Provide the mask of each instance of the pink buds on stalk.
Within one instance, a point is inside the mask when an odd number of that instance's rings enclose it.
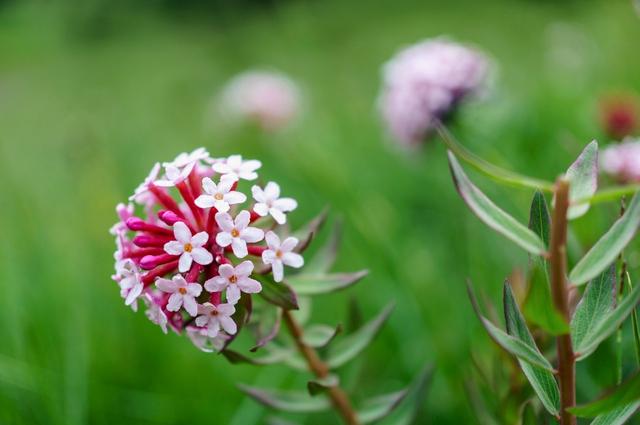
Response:
[[[258,280],[251,278],[257,273],[274,273],[274,281],[283,281],[282,266],[301,267],[304,259],[292,250],[299,242],[290,236],[280,247],[276,233],[286,221],[288,213],[297,207],[292,198],[281,198],[279,185],[270,181],[265,188],[244,183],[257,179],[261,162],[253,160],[245,161],[238,155],[214,160],[202,147],[189,154],[182,153],[173,161],[155,165],[149,175],[130,198],[133,204],[119,204],[116,210],[120,220],[110,230],[116,237],[116,272],[112,278],[120,285],[120,292],[126,304],[137,310],[139,299],[145,304],[147,317],[166,332],[169,326],[178,333],[186,333],[197,346],[205,351],[218,350],[239,328],[232,317],[242,296],[259,293],[262,289]]]
[[[442,120],[452,113],[463,100],[481,89],[487,78],[490,66],[489,59],[481,52],[442,38],[426,40],[402,50],[383,66],[383,87],[379,102],[380,111],[392,137],[405,146],[412,147],[421,143],[434,128],[435,120]]]

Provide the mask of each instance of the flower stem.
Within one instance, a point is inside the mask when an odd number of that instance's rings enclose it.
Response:
[[[552,220],[550,250],[551,280],[552,294],[554,305],[568,323],[570,318],[568,286],[566,280],[566,252],[567,230],[567,211],[569,204],[569,181],[563,178],[559,178],[556,183],[555,190],[555,206]],[[575,405],[576,398],[575,393],[575,360],[570,333],[557,336],[558,372],[560,384],[560,397],[561,401],[560,418],[561,425],[577,425],[577,419],[566,409]]]
[[[309,368],[318,379],[326,378],[329,374],[329,368],[320,358],[315,350],[311,347],[305,344],[302,339],[303,333],[301,326],[297,323],[289,310],[283,310],[283,319],[299,351],[305,359]],[[347,425],[358,425],[358,420],[346,393],[338,385],[328,388],[328,394],[334,407],[342,417]]]

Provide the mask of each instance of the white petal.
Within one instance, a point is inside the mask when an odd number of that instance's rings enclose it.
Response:
[[[200,247],[204,245],[208,240],[209,236],[207,232],[203,231],[198,233],[194,236],[191,239],[191,243],[193,247]]]
[[[216,242],[219,246],[224,247],[231,245],[233,238],[230,233],[226,232],[221,232],[216,235]]]
[[[277,250],[281,248],[281,244],[280,239],[277,235],[277,234],[272,231],[268,231],[265,235],[265,239],[268,246],[271,250]]]
[[[236,304],[240,298],[241,296],[240,288],[235,284],[233,284],[228,286],[226,292],[227,302],[231,304]]]
[[[283,279],[283,266],[282,261],[278,259],[278,260],[273,261],[272,265],[272,269],[274,280],[277,282],[281,282]]]
[[[251,190],[252,192],[253,197],[257,202],[262,203],[266,202],[266,198],[263,190],[258,185],[254,185]]]
[[[249,211],[244,210],[239,213],[238,214],[235,219],[235,227],[239,230],[246,228],[249,223],[250,219],[250,215]]]
[[[265,195],[266,198],[270,200],[276,200],[280,195],[280,188],[278,184],[274,182],[269,182],[265,187],[264,191]]]
[[[184,308],[190,316],[194,317],[197,313],[197,303],[194,298],[193,296],[188,296],[188,295],[183,297],[183,304]]]
[[[215,183],[208,177],[206,177],[202,179],[202,186],[204,191],[210,195],[214,195],[217,191],[217,187]]]
[[[259,216],[263,217],[267,215],[269,211],[269,206],[265,203],[256,203],[253,208],[254,212],[256,212]]]
[[[207,315],[200,315],[202,316],[198,316],[195,320],[196,325],[202,327],[202,326],[206,326],[209,320],[209,316]],[[200,309],[198,306],[198,310],[200,310]]]
[[[216,172],[220,174],[226,174],[232,171],[231,170],[230,168],[226,163],[222,162],[217,162],[212,165],[212,169]]]
[[[230,208],[229,203],[223,200],[216,200],[214,206],[219,212],[228,212]]]
[[[283,212],[276,208],[270,208],[269,211],[270,214],[278,224],[282,224],[286,223],[286,216]]]
[[[215,205],[216,200],[213,196],[209,195],[200,195],[197,199],[196,197],[195,203],[198,207],[203,208],[209,208]]]
[[[230,316],[234,314],[235,312],[235,308],[233,305],[224,303],[223,304],[219,304],[217,307],[218,312],[222,315],[225,316]]]
[[[213,257],[211,253],[205,249],[200,247],[196,248],[194,248],[191,253],[193,260],[197,263],[201,265],[206,265],[210,264],[213,260]]]
[[[235,256],[239,258],[243,258],[247,256],[248,254],[247,246],[245,241],[239,238],[233,238],[232,245],[233,252]]]
[[[289,252],[293,250],[297,245],[299,242],[297,238],[293,237],[289,237],[285,239],[280,247],[280,249],[284,252]]]
[[[224,290],[229,284],[228,280],[220,276],[216,276],[208,280],[204,283],[205,289],[209,292],[220,292]]]
[[[234,191],[233,191],[224,195],[224,199],[227,203],[232,205],[242,203],[246,201],[246,195],[240,192]]]
[[[187,286],[187,293],[193,297],[198,297],[202,292],[202,286],[198,283],[189,283]]]
[[[210,320],[208,321],[207,330],[207,335],[212,338],[214,338],[219,334],[220,324],[218,320]]]
[[[232,219],[230,215],[227,213],[219,212],[215,215],[215,219],[219,227],[223,230],[227,232],[229,232],[234,228],[234,224]]]
[[[275,251],[271,250],[267,250],[263,251],[262,256],[263,262],[266,264],[270,264],[272,263],[277,259]]]
[[[144,286],[141,282],[133,286],[129,292],[125,301],[125,305],[131,305],[135,302],[138,297],[142,292]]]
[[[171,241],[164,244],[164,251],[169,254],[172,255],[180,255],[183,253],[184,249],[184,245],[181,243],[177,241]]]
[[[172,294],[169,298],[167,305],[167,310],[170,311],[174,312],[179,310],[182,305],[183,301],[183,298],[181,294],[176,292]]]
[[[261,284],[257,281],[253,279],[249,278],[245,278],[238,281],[237,285],[243,292],[248,293],[256,293],[261,292],[262,288]]]
[[[281,198],[273,202],[273,207],[274,207],[284,212],[288,212],[293,210],[297,208],[297,203],[294,199],[290,198]]]
[[[244,261],[235,267],[235,272],[236,276],[240,277],[243,276],[249,276],[252,272],[254,268],[254,266],[252,262],[247,260],[248,261]]]
[[[244,240],[249,243],[253,243],[261,241],[264,237],[264,233],[262,229],[257,228],[253,227],[248,227],[243,229],[240,234],[240,238]]]
[[[162,278],[158,278],[155,282],[158,289],[159,289],[164,292],[170,293],[174,293],[177,289],[177,285],[174,281]]]
[[[218,274],[222,277],[227,279],[232,276],[235,272],[235,271],[234,267],[230,264],[223,264],[222,266],[221,264],[218,270]]]
[[[182,273],[189,271],[189,268],[190,270],[193,259],[190,253],[184,252],[181,256],[179,260],[179,271]]]
[[[290,252],[283,254],[282,260],[284,264],[291,267],[298,268],[302,267],[304,264],[304,260],[302,256],[296,253]]]
[[[219,316],[219,322],[224,331],[231,335],[235,334],[237,331],[237,326],[235,322],[229,317],[223,316]]]
[[[185,223],[181,221],[177,221],[173,226],[174,234],[176,240],[184,244],[191,242],[191,233],[189,229]]]

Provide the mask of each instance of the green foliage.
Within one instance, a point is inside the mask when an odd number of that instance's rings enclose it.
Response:
[[[359,272],[345,273],[337,273],[318,275],[314,275],[303,273],[287,278],[287,282],[297,294],[304,295],[318,295],[328,293],[347,288],[355,284],[368,274],[368,270],[357,271]]]
[[[593,195],[597,190],[598,176],[598,143],[594,140],[586,146],[573,164],[569,168],[565,174],[570,183],[569,201],[571,205],[568,210],[567,215],[569,220],[578,218],[587,213],[590,206],[590,202],[582,202],[576,205],[576,201],[587,199]]]
[[[338,335],[342,332],[342,326],[340,325],[333,327],[325,325],[311,325],[305,329],[303,337],[303,342],[308,345],[314,348],[322,348],[326,346]]]
[[[248,395],[258,402],[271,408],[287,412],[298,413],[306,413],[323,411],[329,409],[331,405],[328,399],[321,396],[313,397],[305,392],[285,391],[280,391],[260,389],[244,385],[239,385],[240,390]]]
[[[326,390],[339,384],[339,378],[335,375],[330,374],[323,378],[318,378],[308,381],[307,386],[308,391],[311,396],[314,396],[326,392]]]
[[[358,421],[363,424],[367,424],[376,422],[390,414],[408,394],[408,390],[402,390],[389,394],[375,397],[364,402],[357,413]]]
[[[602,397],[592,402],[574,407],[569,409],[571,412],[580,417],[594,417],[603,414],[610,414],[615,409],[624,409],[631,408],[630,404],[634,404],[640,400],[640,373],[637,372],[627,380],[617,387],[609,391]]]
[[[298,306],[296,293],[293,290],[286,282],[275,282],[272,276],[268,275],[256,275],[256,279],[259,280],[262,285],[262,291],[259,293],[261,297],[270,303],[286,310],[297,310]]]
[[[603,235],[574,267],[569,274],[569,281],[575,285],[581,285],[594,278],[613,262],[619,254],[631,240],[635,234],[640,224],[640,195],[636,194],[632,199],[627,209],[622,217],[618,219],[610,229]]]
[[[625,423],[629,419],[633,416],[640,407],[640,402],[636,401],[625,406],[619,407],[612,410],[610,412],[599,415],[591,422],[591,425],[621,425]]]
[[[478,217],[482,221],[491,228],[511,240],[524,249],[533,254],[540,255],[544,253],[545,249],[543,241],[532,231],[517,221],[511,216],[498,207],[469,180],[453,153],[448,152],[449,163],[454,182],[459,193],[467,205]]]

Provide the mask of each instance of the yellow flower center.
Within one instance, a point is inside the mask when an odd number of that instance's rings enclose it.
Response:
[[[229,282],[233,284],[237,283],[238,279],[236,275],[232,275],[229,279]]]
[[[279,249],[277,250],[276,251],[276,256],[277,258],[281,258],[283,256],[283,252]]]
[[[214,196],[215,199],[218,200],[223,200],[224,198],[223,194],[219,193],[216,193]]]
[[[190,253],[192,251],[193,247],[191,243],[188,243],[184,245],[184,251]]]
[[[187,292],[186,288],[182,287],[178,289],[178,292],[183,295],[185,295]]]
[[[232,237],[237,238],[240,234],[240,232],[235,228],[234,228],[230,231]]]
[[[216,310],[212,310],[214,311],[211,311],[210,315],[212,316],[216,316],[218,315],[218,311]]]

